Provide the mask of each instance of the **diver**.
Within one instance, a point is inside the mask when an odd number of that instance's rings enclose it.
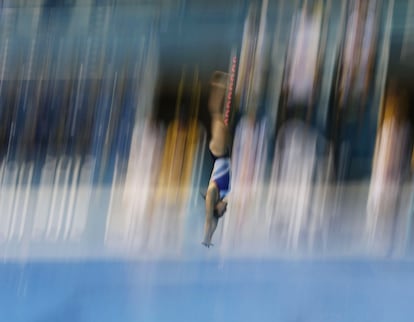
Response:
[[[203,245],[209,247],[213,245],[211,241],[219,220],[223,216],[227,209],[228,200],[227,197],[230,191],[231,170],[230,149],[231,135],[227,120],[229,111],[225,111],[225,105],[224,103],[227,89],[228,79],[228,74],[221,72],[214,72],[211,83],[211,92],[209,97],[208,106],[211,118],[211,139],[209,143],[209,149],[214,161],[214,165],[205,197],[205,221]]]

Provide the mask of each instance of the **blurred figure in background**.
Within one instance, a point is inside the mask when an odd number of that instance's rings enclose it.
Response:
[[[357,0],[350,3],[346,27],[346,32],[343,41],[343,50],[341,66],[341,73],[339,81],[339,105],[344,108],[350,104],[350,100],[356,100],[360,102],[365,103],[367,99],[373,74],[376,54],[378,33],[377,21],[378,15],[378,3],[376,0],[362,1]]]
[[[376,144],[368,203],[368,212],[367,221],[368,235],[371,246],[378,248],[378,251],[388,253],[393,252],[397,235],[397,222],[399,219],[401,193],[406,171],[409,166],[411,149],[410,138],[412,131],[410,123],[408,98],[407,93],[396,81],[392,81],[388,87],[384,103],[384,110],[381,124]]]
[[[214,166],[205,198],[206,209],[206,213],[204,233],[204,238],[202,244],[208,247],[212,246],[211,239],[217,227],[219,218],[223,216],[227,208],[227,195],[230,189],[230,134],[229,128],[225,121],[224,101],[226,92],[226,86],[228,82],[228,75],[221,72],[214,72],[211,84],[211,91],[209,99],[208,106],[211,117],[211,127],[212,135],[209,147],[210,152],[214,160]]]

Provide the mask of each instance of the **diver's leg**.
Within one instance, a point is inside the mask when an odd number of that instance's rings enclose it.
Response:
[[[217,156],[221,156],[225,155],[228,151],[229,141],[229,135],[228,128],[224,122],[225,117],[224,108],[226,89],[228,78],[227,74],[216,72],[213,76],[211,83],[211,91],[209,99],[208,106],[211,118],[211,135],[212,135],[209,147],[213,155]]]
[[[229,151],[229,134],[227,126],[224,123],[222,119],[212,118],[211,131],[212,136],[209,144],[209,148],[211,152],[214,156],[219,157],[226,155]]]
[[[224,102],[226,91],[228,80],[228,75],[222,72],[215,72],[210,83],[211,88],[209,97],[208,106],[210,114],[215,115],[220,115],[224,120]]]
[[[217,227],[218,219],[214,214],[214,209],[217,202],[219,198],[219,194],[217,186],[213,183],[210,183],[206,195],[205,203],[206,207],[205,209],[206,211],[205,223],[204,232],[204,238],[202,244],[209,248],[212,245],[211,242],[212,237]]]

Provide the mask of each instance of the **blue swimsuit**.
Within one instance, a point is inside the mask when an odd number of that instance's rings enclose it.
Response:
[[[230,190],[230,158],[224,157],[215,159],[213,170],[211,175],[210,182],[214,182],[217,186],[219,190],[220,200],[226,197]]]

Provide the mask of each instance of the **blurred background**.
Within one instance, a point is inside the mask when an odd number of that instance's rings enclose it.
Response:
[[[0,321],[209,321],[328,321],[412,321],[414,233],[414,126],[414,0],[0,0],[0,259]],[[202,246],[205,207],[202,195],[207,189],[213,163],[208,147],[211,134],[208,107],[211,77],[216,70],[230,74],[225,102],[233,128],[232,177],[228,208],[213,239],[214,247],[208,249]]]
[[[162,0],[150,1],[114,0],[2,0],[0,16],[0,254],[3,258],[105,256],[150,257],[249,256],[388,256],[407,257],[413,254],[414,183],[412,179],[413,101],[414,1],[383,0],[209,1]],[[213,161],[208,151],[210,117],[207,108],[210,78],[217,69],[231,74],[226,104],[231,107],[231,119],[235,125],[232,158],[232,189],[228,210],[213,241],[217,246],[207,256],[201,248],[205,203],[199,194],[207,189]]]

